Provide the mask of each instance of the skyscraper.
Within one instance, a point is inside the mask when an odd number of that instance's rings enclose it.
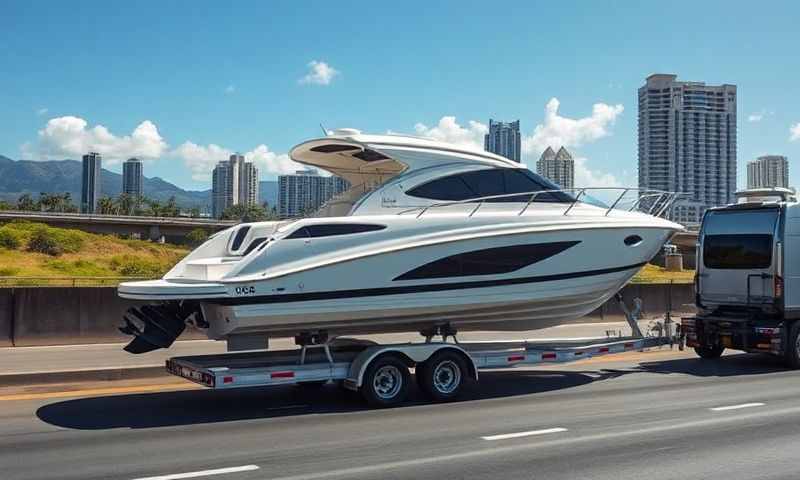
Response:
[[[510,123],[500,122],[496,122],[490,118],[489,125],[489,133],[485,135],[485,150],[500,155],[517,162],[520,162],[521,144],[521,138],[519,124],[519,120]]]
[[[735,85],[726,84],[713,86],[700,82],[677,81],[677,76],[669,74],[653,74],[646,78],[646,84],[638,89],[638,159],[640,188],[672,191],[686,194],[677,201],[671,212],[671,218],[682,223],[698,223],[706,208],[733,202],[736,188],[737,134],[737,90]]]
[[[331,198],[347,190],[350,186],[348,182],[341,178],[336,176],[323,177],[314,170],[301,170],[292,175],[282,175],[278,177],[278,213],[280,218],[291,218],[311,213]]]
[[[143,195],[143,166],[142,161],[136,158],[130,158],[123,163],[123,167],[122,192],[134,198],[141,199]]]
[[[220,161],[213,171],[212,178],[212,215],[218,219],[228,207],[240,204],[250,206],[258,204],[259,191],[258,170],[252,162],[246,162],[244,156],[239,154],[233,154],[226,160]]]
[[[748,162],[747,167],[747,188],[781,187],[785,188],[789,188],[788,172],[788,161],[787,157],[778,155],[759,156],[756,160]]]
[[[81,204],[80,208],[82,213],[94,213],[101,194],[101,166],[102,158],[100,154],[95,152],[91,152],[83,156],[82,161],[82,175]]]
[[[556,154],[550,146],[545,150],[537,162],[537,172],[555,183],[564,189],[570,189],[574,188],[574,160],[570,153],[562,146]]]

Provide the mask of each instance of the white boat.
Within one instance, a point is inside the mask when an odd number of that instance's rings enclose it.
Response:
[[[611,208],[587,202],[586,188],[568,192],[502,156],[426,139],[389,135],[367,135],[348,129],[295,146],[289,154],[294,161],[326,170],[349,181],[353,188],[324,205],[314,217],[276,222],[244,223],[216,234],[181,261],[160,280],[121,283],[119,296],[153,303],[129,310],[122,331],[136,337],[125,349],[134,353],[168,347],[188,323],[204,330],[210,339],[231,339],[246,335],[287,336],[322,332],[330,336],[402,331],[525,330],[550,327],[586,315],[614,295],[683,226],[640,211],[646,203],[652,213],[664,213],[675,196],[664,192],[636,194],[632,208],[619,209],[619,201],[633,189],[623,189]]]

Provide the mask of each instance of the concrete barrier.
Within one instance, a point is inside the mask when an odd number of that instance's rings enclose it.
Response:
[[[13,289],[13,342],[15,346],[28,346],[126,342],[132,338],[118,331],[124,312],[130,307],[142,303],[119,298],[114,287],[26,287]],[[189,332],[181,339],[203,338],[201,334]]]
[[[0,289],[0,346],[30,346],[125,342],[132,338],[118,331],[124,313],[129,307],[142,303],[118,298],[115,287],[16,287]],[[642,319],[663,315],[670,301],[672,312],[688,312],[693,310],[693,300],[692,285],[646,285],[632,284],[625,287],[621,293],[629,306],[633,306],[632,299],[638,297],[643,300]],[[624,315],[617,302],[612,300],[579,321],[624,321]],[[187,329],[181,337],[182,340],[205,338],[201,333]]]
[[[6,289],[0,289],[0,347],[6,347],[13,346],[13,319],[14,289],[8,288]]]

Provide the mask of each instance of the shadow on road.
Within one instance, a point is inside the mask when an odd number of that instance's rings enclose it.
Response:
[[[356,412],[368,409],[358,394],[329,385],[321,387],[287,386],[216,391],[200,390],[110,396],[78,399],[58,402],[41,407],[36,413],[42,421],[59,427],[86,430],[97,430],[117,428],[143,429],[167,426],[175,426],[285,417],[299,417],[316,414]],[[633,374],[651,373],[658,374],[681,374],[699,377],[727,377],[766,374],[787,371],[780,359],[766,355],[734,354],[715,360],[687,358],[648,362],[626,366],[619,369],[606,369],[574,371],[538,370],[507,370],[482,372],[480,383],[467,385],[460,400],[447,408],[458,408],[457,404],[462,402],[520,396],[565,390],[595,382]],[[414,384],[408,402],[398,409],[424,405],[426,401]]]
[[[368,409],[358,394],[330,385],[319,387],[282,386],[221,391],[201,390],[121,395],[78,399],[58,402],[41,407],[35,412],[42,421],[60,427],[87,430],[119,428],[131,428],[135,429],[297,416],[332,413],[355,412]],[[616,375],[611,373],[597,375],[584,372],[518,370],[482,372],[480,383],[467,385],[459,402],[526,395],[571,388]],[[399,408],[406,408],[427,403],[414,384],[408,402]]]
[[[646,372],[667,374],[676,373],[702,377],[722,377],[752,375],[774,373],[788,370],[780,357],[763,354],[755,354],[739,353],[724,356],[718,359],[689,358],[649,362],[641,362],[635,370]]]

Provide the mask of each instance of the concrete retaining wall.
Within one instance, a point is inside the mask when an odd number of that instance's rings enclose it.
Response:
[[[98,343],[125,342],[130,340],[129,336],[121,334],[117,329],[122,323],[123,312],[138,302],[119,298],[114,287],[18,287],[0,289],[0,346],[29,346]],[[624,299],[631,307],[633,298],[638,297],[643,300],[643,318],[662,316],[671,297],[673,313],[693,311],[693,300],[692,285],[628,285],[622,291]],[[577,321],[624,321],[624,316],[616,301],[611,300],[584,319]],[[187,330],[180,339],[206,338],[199,333]]]

